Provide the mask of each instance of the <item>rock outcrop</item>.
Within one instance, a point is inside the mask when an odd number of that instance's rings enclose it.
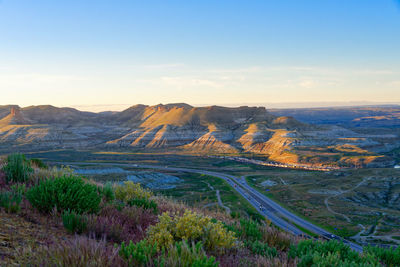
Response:
[[[276,117],[262,107],[246,107],[231,108],[218,106],[202,107],[193,107],[184,103],[151,106],[136,105],[121,112],[108,112],[98,113],[84,112],[70,108],[59,108],[51,106],[33,106],[21,109],[16,106],[0,106],[0,150],[5,151],[17,148],[27,150],[69,148],[90,148],[177,152],[213,154],[223,154],[248,153],[260,155],[275,161],[286,163],[304,163],[324,165],[365,166],[383,166],[389,162],[386,158],[376,154],[372,148],[389,146],[390,136],[386,139],[357,133],[339,126],[315,126],[299,122],[290,116]]]

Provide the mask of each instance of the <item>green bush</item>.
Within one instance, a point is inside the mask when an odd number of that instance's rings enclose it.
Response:
[[[162,254],[158,258],[155,262],[155,266],[163,266],[186,267],[216,267],[219,265],[215,258],[212,256],[208,258],[204,250],[201,242],[194,244],[190,245],[184,241],[177,242],[172,246],[170,246],[167,251],[164,250]]]
[[[12,192],[15,192],[17,194],[23,195],[25,194],[27,189],[25,184],[15,184],[10,187]]]
[[[297,246],[292,246],[289,252],[289,257],[293,258],[298,256],[299,260],[298,267],[315,266],[327,267],[330,266],[355,266],[353,267],[362,266],[381,266],[376,258],[370,254],[360,254],[354,251],[348,246],[341,242],[334,240],[332,240],[325,242],[309,240],[304,240],[299,242]]]
[[[270,258],[277,256],[277,252],[276,248],[270,247],[268,244],[260,242],[261,241],[255,241],[253,242],[246,242],[246,245],[253,254],[255,254]]]
[[[155,201],[151,200],[149,200],[141,198],[135,198],[130,200],[126,203],[130,206],[136,206],[141,207],[145,209],[152,209],[154,213],[157,213],[158,211],[157,204]]]
[[[260,225],[255,221],[251,220],[241,219],[239,225],[233,224],[235,225],[233,225],[226,226],[229,230],[235,232],[237,236],[241,238],[242,240],[253,241],[260,240],[262,237],[262,233],[260,229]]]
[[[157,244],[152,244],[145,239],[135,244],[131,240],[128,245],[125,245],[125,242],[122,242],[121,247],[120,245],[119,255],[127,262],[129,266],[145,266],[152,262],[152,258],[157,254]]]
[[[62,219],[64,227],[71,233],[76,233],[80,234],[84,232],[87,228],[87,219],[84,215],[76,214],[74,211],[66,210],[62,213]]]
[[[3,168],[4,173],[5,171],[6,177],[6,181],[8,182],[12,181],[13,182],[22,182],[22,183],[27,181],[32,173],[33,173],[33,168],[32,168],[30,163],[23,154],[12,154],[7,157],[6,164]]]
[[[265,217],[258,213],[258,212],[251,210],[246,212],[248,213],[248,214],[251,220],[258,222],[262,222],[265,221]]]
[[[16,213],[20,211],[20,204],[22,200],[22,196],[20,193],[11,191],[2,191],[4,192],[0,192],[0,207],[3,207],[7,213]]]
[[[238,218],[242,217],[241,216],[239,212],[231,212],[230,215],[233,219]]]
[[[56,207],[58,211],[62,211],[68,209],[72,210],[80,214],[83,213],[94,213],[98,211],[101,199],[96,186],[85,182],[82,178],[74,176],[68,176],[64,175],[53,179],[49,179],[42,181],[36,186],[31,188],[26,194],[26,196],[30,203],[41,212],[45,213],[49,213]]]
[[[364,253],[367,253],[372,255],[376,257],[387,266],[400,266],[400,247],[394,248],[386,249],[379,247],[375,247],[369,246],[365,248],[364,249]]]
[[[110,202],[114,200],[115,198],[115,194],[111,184],[110,183],[106,183],[102,188],[100,187],[98,188],[101,188],[101,193],[104,197],[106,201],[106,202]]]

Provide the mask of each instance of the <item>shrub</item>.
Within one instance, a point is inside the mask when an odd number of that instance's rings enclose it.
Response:
[[[158,244],[159,249],[171,246],[176,241],[185,240],[191,242],[195,242],[202,241],[206,248],[206,249],[211,250],[225,248],[232,248],[235,244],[236,238],[233,232],[227,231],[221,222],[212,222],[211,218],[207,216],[202,216],[188,210],[181,216],[171,217],[167,212],[159,216],[159,221],[155,226],[150,226],[148,232],[149,240]]]
[[[118,248],[114,248],[111,246],[107,246],[107,244],[104,240],[98,241],[82,236],[77,236],[73,239],[33,249],[30,247],[26,248],[18,259],[20,266],[63,266],[86,267],[104,267],[127,266],[118,255]]]
[[[289,257],[293,258],[298,256],[299,260],[298,266],[313,266],[317,263],[320,266],[381,266],[375,257],[367,254],[361,255],[353,250],[348,246],[343,243],[333,240],[325,242],[309,240],[304,240],[299,242],[297,246],[292,246],[289,252]]]
[[[127,181],[123,183],[125,184],[119,185],[115,185],[114,188],[115,195],[116,199],[120,200],[121,201],[128,201],[131,199],[139,198],[140,199],[148,199],[152,196],[152,192],[140,186],[140,184],[134,183],[131,181]]]
[[[286,232],[281,231],[276,228],[274,228],[267,226],[262,226],[261,225],[260,230],[262,233],[262,241],[270,246],[274,247],[280,250],[285,250],[289,249],[292,243],[296,242],[296,238],[292,235]]]
[[[119,255],[127,262],[129,266],[148,266],[152,262],[152,258],[157,254],[157,244],[153,244],[149,242],[145,239],[135,244],[131,241],[128,245],[125,245],[125,242],[122,242],[121,247],[120,245]]]
[[[3,168],[4,173],[5,171],[7,182],[13,181],[11,182],[26,182],[29,178],[29,177],[33,172],[33,170],[30,163],[23,154],[12,154],[7,157],[6,163],[7,163]]]
[[[82,213],[86,212],[90,213],[94,213],[98,211],[101,198],[97,191],[97,187],[94,185],[86,183],[82,178],[74,176],[65,176],[58,177],[54,179],[48,179],[39,183],[39,185],[33,187],[25,194],[30,203],[41,212],[48,213],[52,211],[55,206],[60,211],[68,209],[72,210],[78,213]]]
[[[22,196],[20,193],[11,191],[2,191],[4,192],[0,192],[0,207],[3,207],[7,213],[16,213],[20,211],[20,204],[22,200]]]
[[[26,185],[24,184],[13,184],[15,185],[11,185],[10,189],[17,194],[23,195],[25,194],[27,189],[26,190]]]
[[[369,246],[365,248],[364,249],[364,253],[367,253],[372,255],[376,257],[381,261],[388,266],[399,266],[400,264],[400,247],[394,248],[386,249],[379,247],[375,247]]]
[[[269,247],[268,244],[263,243],[259,241],[256,241],[252,242],[246,242],[246,245],[252,253],[270,258],[277,256],[277,250],[274,248]]]
[[[71,233],[76,233],[80,234],[84,232],[86,230],[87,226],[87,219],[85,216],[77,214],[73,211],[67,210],[65,210],[62,215],[62,219],[64,227]]]
[[[260,223],[261,222],[265,221],[265,217],[260,214],[256,211],[251,210],[246,212],[248,213],[248,214],[251,220],[255,221]]]
[[[155,201],[151,200],[138,198],[133,198],[135,199],[131,199],[126,203],[130,206],[136,206],[141,207],[145,209],[152,209],[154,213],[158,213],[157,204]]]
[[[241,219],[239,225],[235,224],[227,226],[226,227],[230,230],[236,233],[236,235],[242,239],[243,240],[251,241],[260,240],[262,237],[262,233],[260,229],[261,226],[256,222],[251,220],[243,219]]]
[[[169,247],[167,251],[162,253],[156,261],[156,265],[160,266],[187,267],[217,267],[218,263],[215,258],[211,256],[208,258],[204,250],[201,242],[194,244],[190,245],[186,242],[182,241],[181,242],[177,242],[172,246]]]
[[[88,216],[88,221],[87,232],[93,234],[98,238],[106,237],[108,240],[119,243],[123,241],[128,242],[131,240],[134,242],[138,241],[144,238],[146,234],[146,230],[150,224],[155,224],[157,217],[151,212],[135,206],[131,207],[127,206],[118,211],[114,204],[108,205],[101,210],[97,216],[93,215]]]
[[[115,198],[115,194],[113,189],[110,183],[106,183],[102,188],[100,187],[98,188],[101,188],[101,193],[104,197],[106,201],[106,202],[110,202],[114,200]]]
[[[240,213],[238,212],[231,212],[230,215],[233,219],[237,218],[235,219],[240,218]]]
[[[240,222],[239,234],[246,239],[251,240],[257,240],[261,239],[262,234],[260,230],[260,225],[256,222],[251,220],[247,220],[242,219]]]

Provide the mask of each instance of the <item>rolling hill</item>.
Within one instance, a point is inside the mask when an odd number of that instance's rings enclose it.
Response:
[[[395,164],[389,157],[380,154],[399,147],[399,135],[391,133],[360,133],[344,127],[333,125],[314,125],[301,122],[290,116],[275,116],[263,107],[243,107],[232,108],[217,106],[195,107],[182,103],[173,104],[149,106],[143,105],[135,105],[121,112],[108,112],[98,113],[84,112],[71,108],[59,108],[52,106],[33,106],[22,108],[15,106],[0,106],[0,150],[5,153],[12,150],[31,151],[50,149],[97,149],[204,154],[248,154],[261,156],[281,163],[302,163],[314,165],[373,166],[389,166]]]

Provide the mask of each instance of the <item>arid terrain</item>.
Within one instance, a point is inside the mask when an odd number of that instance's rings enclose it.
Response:
[[[104,112],[98,113],[84,112],[70,108],[59,108],[51,106],[34,106],[23,108],[16,106],[0,106],[0,152],[20,151],[24,152],[63,149],[91,149],[196,154],[219,154],[260,156],[265,160],[283,163],[299,163],[320,166],[369,167],[393,167],[396,163],[393,152],[400,147],[399,129],[387,127],[377,131],[375,123],[371,127],[355,128],[348,124],[343,125],[327,124],[322,119],[310,122],[319,124],[306,123],[301,115],[299,121],[291,116],[297,116],[296,112],[286,110],[269,112],[263,107],[246,107],[230,108],[217,106],[203,107],[195,107],[185,104],[162,104],[154,106],[136,105],[121,112]],[[340,120],[340,118],[325,113],[327,120]],[[376,116],[371,115],[372,111],[368,113],[368,118],[383,116],[379,109]],[[364,112],[355,120],[366,121]],[[391,115],[393,120],[399,120],[395,115]],[[389,111],[398,114],[391,107]],[[280,116],[282,112],[289,116]]]

